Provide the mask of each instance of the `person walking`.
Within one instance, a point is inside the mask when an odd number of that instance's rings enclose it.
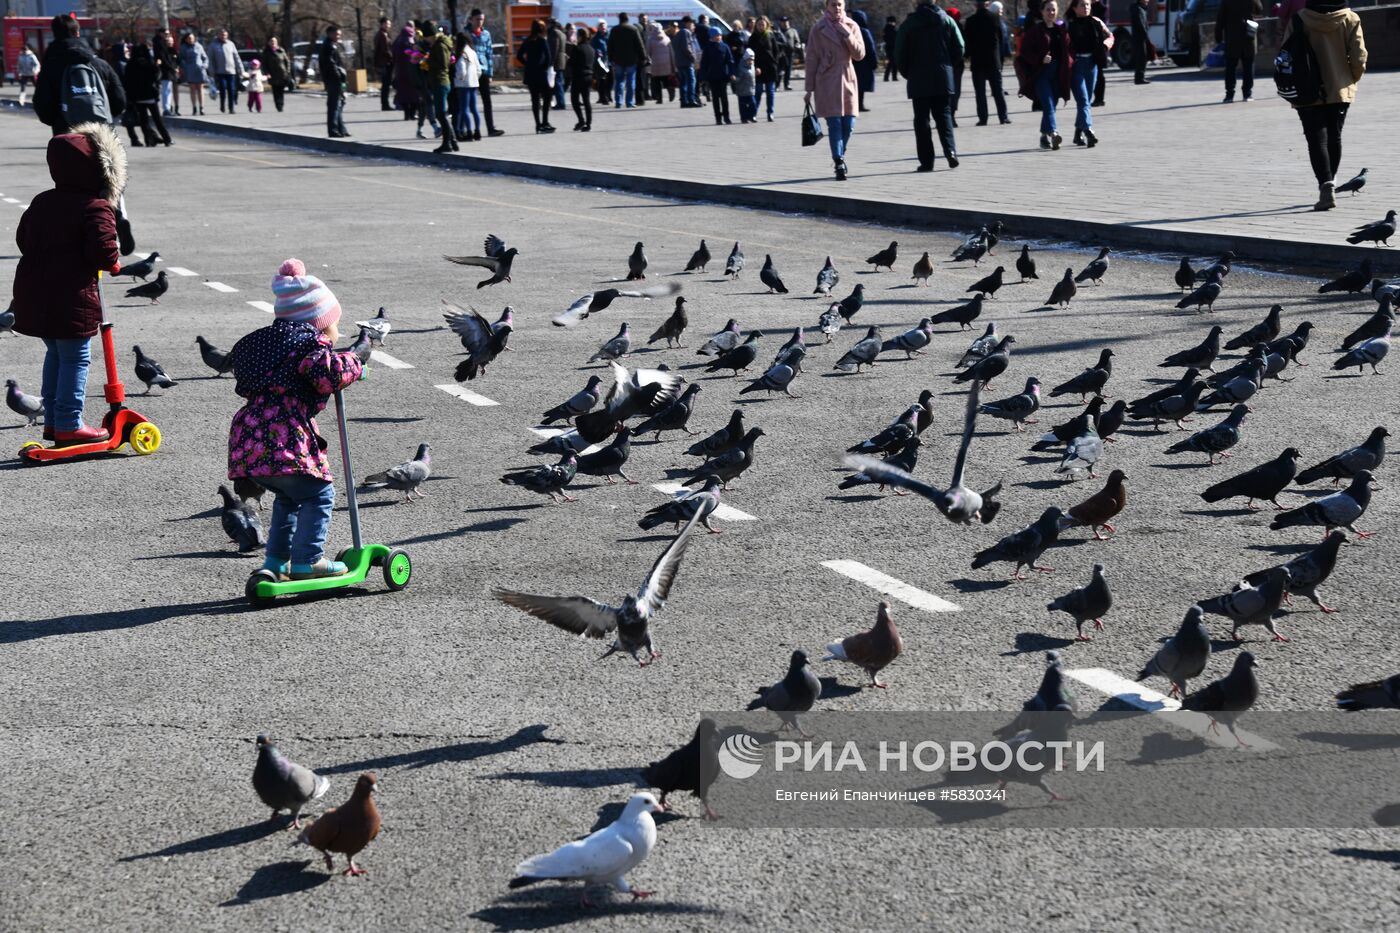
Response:
[[[391,48],[393,66],[394,104],[404,113],[404,120],[411,121],[415,119],[420,105],[420,98],[417,87],[416,26],[405,22]],[[423,138],[420,124],[419,138]]]
[[[16,75],[19,88],[19,103],[21,107],[25,106],[27,100],[28,88],[35,83],[41,69],[40,62],[30,45],[26,44],[17,59],[16,66]]]
[[[163,122],[158,105],[159,91],[159,70],[150,49],[144,42],[134,47],[123,78],[123,83],[128,103],[129,117],[126,124],[130,142],[133,147],[139,147],[144,144],[137,139],[136,130],[141,130],[145,146],[153,147],[159,143],[169,146],[172,140]]]
[[[391,19],[386,16],[381,16],[378,21],[378,29],[374,38],[372,63],[380,83],[380,101],[382,112],[394,109],[390,98],[393,74],[393,59],[391,27]]]
[[[568,69],[570,78],[570,100],[577,119],[574,131],[591,132],[592,106],[591,91],[596,61],[596,51],[591,43],[592,31],[585,27],[578,27],[576,41],[569,49]]]
[[[636,81],[638,70],[646,57],[643,41],[636,28],[629,23],[627,13],[618,13],[618,24],[608,33],[607,46],[607,57],[612,69],[614,83],[612,96],[615,108],[633,108],[636,102]]]
[[[62,87],[66,71],[72,66],[85,65],[94,71],[106,95],[107,117],[112,121],[118,119],[126,108],[126,98],[123,86],[112,66],[98,55],[81,36],[77,20],[70,13],[54,16],[51,25],[53,40],[46,47],[35,85],[33,107],[38,120],[51,128],[53,135],[67,133],[73,124],[88,122],[87,115],[70,122]]]
[[[966,19],[962,31],[972,74],[978,127],[987,125],[989,116],[987,96],[990,91],[1000,124],[1010,124],[1001,78],[1004,58],[1003,23],[998,3],[989,4],[987,0],[978,0],[977,11]],[[994,13],[991,6],[999,8]]]
[[[554,104],[552,110],[566,110],[565,90],[567,67],[567,38],[562,26],[557,19],[551,18],[547,23],[547,39],[551,56]]]
[[[878,68],[878,63],[874,37],[868,26],[868,18],[864,11],[855,10],[850,15],[857,25],[864,49],[864,54],[853,63],[857,79],[858,103],[858,112],[869,112],[865,99],[867,93],[873,93],[875,89],[875,78]]]
[[[1106,73],[1111,63],[1109,54],[1115,42],[1110,41],[1104,48],[1098,60],[1097,76],[1092,103],[1093,108],[1100,108],[1104,106],[1104,96],[1106,84]],[[1092,0],[1090,7],[1090,14],[1106,24],[1109,15],[1107,7],[1102,0]]]
[[[440,138],[445,128],[438,122],[435,106],[435,93],[429,78],[428,69],[428,57],[436,31],[436,23],[430,20],[422,20],[416,25],[411,59],[414,64],[412,73],[416,88],[417,112],[416,139],[426,139],[423,128],[426,121],[432,128],[434,138]]]
[[[950,103],[950,121],[952,127],[957,128],[958,124],[956,114],[960,103],[965,69],[965,58],[960,58],[953,63],[953,88]],[[946,12],[961,35],[962,31],[962,21],[960,9],[956,7],[949,7]],[[965,35],[962,39],[964,49],[966,46]]]
[[[1072,57],[1070,82],[1076,108],[1074,144],[1093,148],[1099,141],[1093,130],[1091,107],[1093,94],[1097,79],[1098,63],[1111,36],[1107,26],[1090,13],[1090,0],[1069,0],[1065,28],[1069,37]]]
[[[883,82],[896,81],[899,76],[895,53],[895,44],[898,28],[898,21],[895,15],[888,15],[883,28],[883,49],[885,57],[885,68]]]
[[[530,33],[517,50],[516,59],[521,64],[523,81],[529,91],[536,133],[552,133],[556,129],[549,124],[552,91],[549,81],[549,72],[552,67],[553,57],[549,47],[545,20],[532,21]]]
[[[755,64],[755,54],[751,48],[744,48],[736,68],[734,87],[742,124],[757,123],[757,78]]]
[[[452,123],[452,113],[449,102],[452,85],[453,50],[451,41],[434,21],[427,21],[423,33],[428,41],[426,64],[426,84],[440,131],[440,144],[433,152],[442,153],[459,151]]]
[[[1136,0],[1131,7],[1131,19],[1130,36],[1132,44],[1132,53],[1134,72],[1134,84],[1139,85],[1151,83],[1151,79],[1146,78],[1145,74],[1150,55],[1150,42],[1148,38],[1148,10],[1149,0]]]
[[[640,13],[637,17],[637,22],[632,24],[641,40],[642,50],[642,58],[638,64],[635,82],[636,92],[636,103],[638,107],[644,106],[648,98],[649,78],[651,62],[647,42],[651,24],[648,14]]]
[[[479,141],[481,137],[481,120],[477,106],[480,76],[480,64],[475,52],[473,36],[463,31],[455,37],[455,52],[456,60],[453,67],[453,88],[457,95],[454,128],[458,141]]]
[[[783,82],[784,90],[791,90],[791,69],[797,62],[797,58],[805,54],[805,49],[800,33],[792,25],[788,16],[784,15],[779,18],[779,27],[788,51],[783,76]]]
[[[1070,99],[1071,54],[1069,38],[1064,24],[1058,20],[1057,0],[1046,0],[1040,8],[1038,18],[1025,28],[1016,62],[1021,95],[1034,99],[1041,108],[1040,148],[1059,150],[1063,137],[1058,133],[1055,111],[1057,101]]]
[[[1302,26],[1317,60],[1325,96],[1315,103],[1296,107],[1307,143],[1310,161],[1319,187],[1319,198],[1313,210],[1324,211],[1335,207],[1335,178],[1342,156],[1342,130],[1348,110],[1355,97],[1356,87],[1365,72],[1368,57],[1359,16],[1347,6],[1346,0],[1308,0],[1306,7],[1297,14],[1293,27]]]
[[[700,58],[700,49],[695,37],[694,20],[687,14],[681,19],[678,30],[672,38],[671,48],[673,62],[678,82],[682,108],[692,108],[701,106],[697,91],[697,80],[696,67]]]
[[[736,74],[736,63],[727,44],[723,42],[720,28],[712,26],[708,29],[707,40],[703,49],[699,73],[699,78],[709,89],[716,125],[731,125],[727,90],[729,82]]]
[[[825,0],[823,15],[811,28],[805,47],[804,104],[813,104],[815,115],[826,120],[828,138],[836,180],[846,180],[849,170],[844,158],[857,115],[857,82],[854,64],[865,56],[866,50],[859,26],[846,12],[844,0]]]
[[[318,57],[318,68],[327,96],[327,129],[329,138],[347,138],[351,135],[344,124],[343,113],[346,100],[345,84],[347,76],[341,43],[341,29],[337,26],[331,25],[326,28]]]
[[[653,22],[649,26],[646,46],[647,56],[650,62],[648,76],[650,96],[659,104],[663,102],[663,89],[670,89],[674,87],[674,65],[672,49],[672,41],[665,33],[660,23]]]
[[[250,60],[248,65],[246,94],[248,111],[262,113],[262,96],[266,86],[266,76],[261,67],[261,61],[256,58]]]
[[[609,36],[606,20],[599,19],[593,32],[591,43],[595,51],[595,70],[597,77],[598,105],[605,105],[611,103],[611,90],[615,81],[608,56],[608,42]]]
[[[159,77],[159,103],[163,116],[178,115],[178,102],[175,92],[175,86],[179,78],[179,67],[178,52],[173,35],[167,30],[158,30],[154,36],[154,57],[157,65]]]
[[[1254,74],[1254,64],[1257,48],[1257,18],[1262,15],[1262,5],[1259,0],[1222,0],[1216,19],[1214,32],[1216,43],[1224,43],[1225,73],[1225,88],[1224,103],[1233,103],[1235,96],[1237,67],[1241,72],[1241,87],[1244,102],[1251,102]]]
[[[208,54],[210,68],[215,80],[221,113],[236,113],[238,100],[239,80],[245,73],[242,61],[226,29],[221,29],[209,47]]]
[[[261,53],[261,59],[267,79],[267,83],[272,95],[275,108],[279,113],[283,111],[286,91],[294,86],[293,76],[293,66],[286,50],[282,48],[277,36],[270,36]]]
[[[475,8],[470,12],[468,34],[472,39],[473,47],[479,66],[478,100],[483,115],[488,136],[493,137],[504,135],[504,131],[497,128],[494,122],[492,106],[492,81],[494,74],[494,53],[492,45],[492,35],[486,27],[485,15],[479,8]]]
[[[205,49],[198,41],[194,33],[186,33],[182,40],[179,57],[181,80],[189,90],[191,116],[204,116],[203,105],[204,86],[208,83],[208,58]]]
[[[932,172],[936,154],[929,119],[936,127],[948,166],[955,169],[959,165],[951,117],[951,100],[954,84],[953,63],[964,58],[963,37],[955,22],[931,0],[919,0],[917,7],[898,28],[893,48],[897,73],[905,78],[907,96],[912,103],[914,131],[919,172]]]
[[[761,16],[757,18],[754,31],[749,40],[749,49],[754,52],[754,62],[756,70],[756,85],[758,97],[765,100],[767,122],[774,122],[774,112],[775,94],[779,77],[779,42],[767,16]]]

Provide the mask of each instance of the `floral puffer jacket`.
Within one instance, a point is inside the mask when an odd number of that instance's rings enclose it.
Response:
[[[232,350],[237,395],[249,400],[233,417],[229,440],[229,479],[303,474],[329,481],[332,477],[325,451],[328,443],[321,437],[314,416],[320,412],[336,389],[343,389],[362,376],[362,364],[353,354],[335,351],[332,342],[307,323],[280,321],[242,337]]]

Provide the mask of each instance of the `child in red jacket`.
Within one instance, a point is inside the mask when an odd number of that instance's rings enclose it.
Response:
[[[44,438],[62,446],[100,441],[110,436],[105,428],[84,426],[82,418],[90,357],[89,340],[99,332],[102,314],[98,291],[98,270],[118,271],[120,261],[115,208],[126,182],[126,152],[107,125],[87,122],[49,140],[46,158],[55,187],[37,195],[21,217],[15,238],[21,254],[13,285],[15,331],[41,339],[47,348],[43,371],[41,393],[45,411]]]

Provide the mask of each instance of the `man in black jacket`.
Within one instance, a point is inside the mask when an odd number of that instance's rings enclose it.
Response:
[[[894,50],[897,33],[897,24],[896,17],[892,15],[887,17],[882,36],[886,60],[886,64],[883,81],[888,82],[896,80],[898,76],[895,59]]]
[[[40,121],[50,127],[54,136],[68,132],[69,124],[63,109],[62,81],[67,68],[78,63],[88,63],[101,80],[106,93],[110,115],[115,121],[126,108],[126,96],[121,82],[112,66],[97,55],[80,35],[78,21],[69,14],[54,17],[51,26],[54,40],[46,48],[36,85],[33,106]]]
[[[1224,103],[1232,103],[1235,95],[1236,73],[1237,65],[1242,67],[1242,82],[1243,99],[1247,102],[1251,100],[1254,74],[1254,63],[1257,47],[1257,18],[1263,14],[1260,0],[1222,0],[1215,24],[1215,42],[1224,42],[1225,72],[1225,90]],[[1254,23],[1254,29],[1250,30],[1250,22]]]
[[[318,68],[327,96],[327,115],[328,137],[333,138],[345,138],[350,136],[343,120],[343,112],[346,100],[345,84],[347,77],[341,45],[341,29],[336,26],[327,26],[318,54]],[[451,131],[444,128],[444,133]]]
[[[608,58],[614,79],[613,96],[615,109],[625,106],[630,109],[640,102],[636,93],[637,76],[641,65],[649,63],[641,35],[629,22],[627,13],[618,13],[618,24],[608,32],[607,47]]]
[[[898,29],[895,44],[895,56],[898,72],[907,79],[907,95],[913,104],[918,172],[932,172],[935,154],[930,127],[930,116],[936,126],[949,168],[956,168],[959,164],[952,127],[950,104],[954,86],[953,63],[964,58],[963,35],[953,20],[930,0],[919,0],[918,5]]]
[[[1152,83],[1145,76],[1149,55],[1148,24],[1148,0],[1136,0],[1131,9],[1131,37],[1134,67],[1134,84]]]
[[[968,17],[963,27],[967,53],[970,60],[976,102],[977,126],[985,126],[988,121],[987,91],[989,86],[1001,125],[1010,123],[1001,80],[1003,65],[1003,34],[1000,16],[989,11],[988,0],[978,0],[976,12]]]

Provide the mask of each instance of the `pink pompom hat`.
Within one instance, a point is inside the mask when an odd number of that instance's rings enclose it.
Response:
[[[306,272],[305,264],[300,260],[291,257],[282,264],[271,285],[274,296],[274,313],[277,319],[309,323],[319,331],[338,321],[341,315],[341,306],[332,292],[320,279]]]

